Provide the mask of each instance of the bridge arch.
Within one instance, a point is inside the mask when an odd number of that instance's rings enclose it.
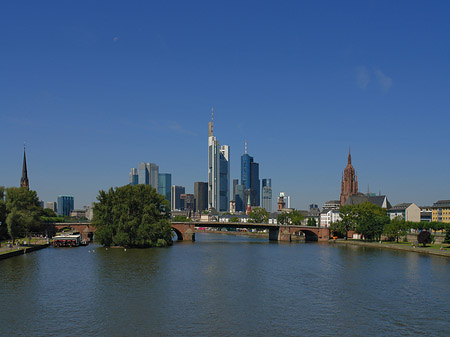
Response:
[[[180,241],[184,240],[183,239],[183,235],[177,228],[172,226],[172,228],[173,234],[174,232],[177,237],[177,240]]]

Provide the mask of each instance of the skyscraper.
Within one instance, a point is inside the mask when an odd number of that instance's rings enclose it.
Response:
[[[260,189],[259,168],[259,164],[255,162],[253,158],[247,152],[247,143],[245,140],[245,153],[241,157],[241,183],[244,187],[244,200],[248,200],[248,196],[250,196],[250,200],[251,206],[260,206]]]
[[[185,194],[185,188],[186,187],[173,185],[171,188],[171,199],[172,197],[171,207],[172,211],[176,210],[180,210],[183,208],[181,202],[181,194]]]
[[[138,165],[137,174],[137,183],[140,184],[150,185],[158,191],[159,178],[158,174],[159,174],[159,166],[153,163],[145,163],[143,162]],[[130,173],[130,182],[131,184],[133,169]],[[135,179],[134,175],[132,179]]]
[[[172,179],[171,174],[163,173],[158,175],[159,179],[158,184],[158,193],[165,196],[166,198],[169,202],[170,205],[172,201],[171,198],[171,189],[172,183],[171,185]]]
[[[129,183],[134,186],[135,184],[136,186],[139,182],[139,180],[138,169],[134,168],[132,168],[129,174]]]
[[[213,134],[213,108],[212,110],[212,120],[208,124],[208,208],[214,208],[218,211],[227,211],[229,204],[229,185],[230,169],[229,171],[230,163],[230,148],[226,145],[220,146],[219,142]]]
[[[59,195],[57,198],[57,214],[60,215],[66,216],[70,216],[70,212],[74,209],[74,198],[73,196],[63,195]]]
[[[272,193],[271,180],[270,178],[268,179],[262,179],[262,206],[265,210],[269,212],[269,213],[272,212]]]
[[[208,209],[208,183],[206,182],[195,182],[194,185],[195,210],[197,212],[201,212]]]

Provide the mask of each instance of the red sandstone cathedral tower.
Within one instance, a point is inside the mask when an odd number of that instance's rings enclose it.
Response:
[[[341,182],[341,186],[340,205],[344,205],[348,197],[354,195],[358,193],[358,186],[356,172],[354,168],[351,163],[351,156],[349,148],[348,163],[343,174]]]

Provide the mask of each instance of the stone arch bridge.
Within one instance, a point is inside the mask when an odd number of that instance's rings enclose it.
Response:
[[[205,222],[175,222],[171,224],[179,240],[190,240],[195,241],[195,227],[230,228],[255,228],[260,230],[269,229],[269,240],[274,241],[291,241],[293,236],[300,232],[304,234],[306,241],[328,241],[330,237],[330,232],[328,228],[321,227],[303,226],[280,225],[272,224],[244,223],[237,223]]]

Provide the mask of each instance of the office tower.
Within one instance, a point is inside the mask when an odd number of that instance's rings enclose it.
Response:
[[[265,210],[269,212],[269,213],[272,212],[272,191],[271,180],[270,178],[268,179],[262,179],[262,206]]]
[[[193,194],[182,194],[180,195],[181,205],[181,210],[184,210],[190,212],[194,212],[195,204],[195,199]]]
[[[29,182],[27,172],[26,153],[24,145],[24,149],[23,166],[22,175],[20,183],[20,187],[27,188],[25,189],[29,190]]]
[[[173,185],[171,188],[171,196],[172,200],[171,203],[171,207],[172,211],[176,210],[180,210],[182,209],[181,198],[180,199],[181,194],[185,194],[185,188],[186,187]]]
[[[145,163],[143,162],[138,165],[138,184],[141,184],[150,185],[158,191],[159,175],[158,177],[159,171],[159,166],[153,163]],[[131,172],[130,174],[130,183],[131,181]],[[132,171],[133,173],[133,168]]]
[[[46,204],[46,208],[50,209],[56,213],[57,211],[57,203],[55,202],[47,202]]]
[[[136,186],[139,182],[139,180],[138,169],[134,168],[132,168],[129,174],[129,183],[134,186],[135,184]]]
[[[57,214],[61,216],[70,216],[70,212],[74,209],[74,196],[60,195],[57,198]]]
[[[220,146],[219,142],[213,134],[213,108],[212,111],[212,120],[208,124],[208,209],[214,208],[218,211],[227,211],[229,204],[229,180],[230,174],[229,170],[230,164],[230,148],[226,145]]]
[[[220,179],[220,185],[219,192],[220,198],[219,207],[219,211],[227,211],[229,207],[230,193],[229,189],[230,183],[229,185],[230,179],[230,149],[228,145],[223,145],[220,149],[220,175],[219,173]]]
[[[158,191],[159,183],[159,166],[153,163],[146,163],[146,167],[149,173],[149,184]]]
[[[197,212],[201,212],[208,209],[208,183],[206,182],[195,182],[194,185],[195,210]]]
[[[234,196],[235,204],[235,208],[236,212],[243,212],[245,209],[245,202],[244,204],[245,197],[244,193],[245,189],[245,186],[241,184],[237,185],[236,186],[236,190]]]
[[[138,184],[142,184],[147,185],[149,184],[149,175],[148,171],[144,162],[143,162],[138,165]]]
[[[259,168],[259,164],[255,162],[253,158],[247,152],[247,141],[245,141],[245,153],[241,157],[241,184],[245,187],[244,196],[244,200],[247,200],[250,195],[250,200],[251,206],[260,206],[260,191]]]
[[[171,185],[172,179],[171,174],[163,173],[158,175],[159,179],[158,180],[158,192],[159,194],[164,195],[169,202],[170,205],[172,201],[171,198],[171,189],[172,183]]]
[[[235,200],[236,188],[237,185],[239,185],[239,179],[233,179],[232,184],[233,188],[232,186],[232,200]]]

